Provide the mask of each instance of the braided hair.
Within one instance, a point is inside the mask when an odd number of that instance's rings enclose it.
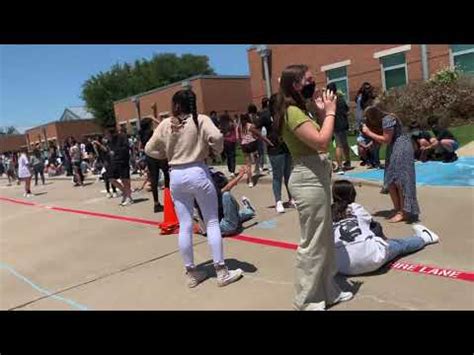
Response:
[[[198,121],[198,117],[196,100],[196,96],[193,91],[189,89],[184,89],[186,90],[181,90],[175,93],[172,98],[173,114],[175,117],[179,118],[180,115],[187,114],[191,114],[194,122],[197,128],[199,128]]]

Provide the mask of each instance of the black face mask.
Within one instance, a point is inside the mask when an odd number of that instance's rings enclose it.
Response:
[[[316,86],[315,82],[312,82],[312,83],[305,85],[302,90],[302,96],[306,99],[310,99],[313,97],[316,87]]]

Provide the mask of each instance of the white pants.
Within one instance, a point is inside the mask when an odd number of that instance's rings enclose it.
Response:
[[[192,242],[193,232],[193,213],[194,201],[196,200],[202,212],[203,218],[207,228],[207,232],[208,242],[211,250],[214,263],[220,264],[224,264],[222,237],[218,217],[218,209],[217,194],[209,173],[208,167],[203,163],[194,163],[170,167],[170,188],[178,217],[180,226],[179,233],[179,248],[186,267],[194,266],[193,246]]]

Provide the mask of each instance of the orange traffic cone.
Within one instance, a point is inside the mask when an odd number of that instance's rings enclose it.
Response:
[[[179,229],[179,222],[177,217],[169,188],[164,188],[164,221],[160,223],[159,227],[160,227],[162,235],[171,234],[177,233]]]

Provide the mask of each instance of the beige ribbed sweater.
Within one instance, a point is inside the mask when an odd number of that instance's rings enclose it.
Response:
[[[202,162],[208,157],[211,150],[216,157],[223,151],[223,136],[219,130],[208,116],[199,114],[198,118],[199,132],[190,114],[183,122],[183,126],[176,130],[172,130],[172,122],[178,119],[172,117],[164,119],[155,130],[153,135],[147,143],[145,147],[145,153],[151,157],[158,159],[168,159],[169,165],[179,165],[197,162]]]

